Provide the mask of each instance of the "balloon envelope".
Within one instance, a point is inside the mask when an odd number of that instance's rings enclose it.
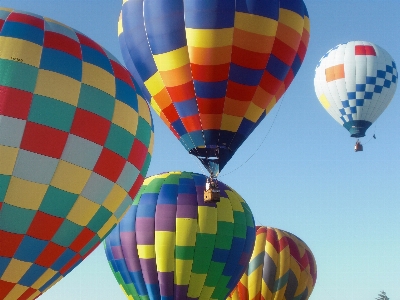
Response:
[[[0,7],[0,299],[32,299],[37,297],[67,274],[89,254],[115,225],[130,206],[146,175],[151,156],[153,141],[152,120],[147,102],[136,94],[132,76],[113,56],[89,38],[67,26],[53,20],[28,13]]]
[[[256,240],[252,256],[247,269],[234,290],[227,299],[236,300],[276,300],[280,299],[291,300],[305,300],[309,298],[316,283],[317,272],[315,260],[311,251],[303,241],[294,235],[285,231],[270,227],[257,226],[256,235]]]
[[[130,299],[224,299],[237,283],[248,262],[254,245],[255,231],[252,213],[242,198],[232,189],[219,181],[221,200],[217,203],[204,203],[203,193],[206,180],[204,175],[186,172],[170,172],[153,176],[146,179],[131,208],[122,220],[104,241],[106,254],[116,279]]]
[[[365,136],[365,132],[387,107],[392,99],[396,89],[398,74],[395,62],[387,51],[372,43],[363,41],[353,41],[345,44],[341,44],[333,48],[322,57],[315,71],[314,85],[316,94],[320,102],[325,109],[337,122],[343,126],[350,132],[351,136],[357,138]]]
[[[306,52],[309,36],[309,22],[307,10],[302,0],[218,0],[214,1],[184,0],[126,0],[122,8],[122,18],[119,28],[122,53],[127,67],[137,79],[145,97],[166,124],[189,152],[197,157],[211,174],[216,175],[220,172],[236,151],[288,87],[301,65]]]

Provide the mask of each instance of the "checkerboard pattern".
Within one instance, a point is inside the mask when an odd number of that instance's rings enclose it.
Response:
[[[0,299],[35,299],[63,277],[85,258],[101,241],[122,217],[131,204],[145,177],[150,162],[153,144],[153,130],[149,107],[144,99],[136,94],[133,79],[127,70],[108,52],[83,34],[53,20],[29,13],[0,8],[0,276]]]
[[[161,1],[148,1],[124,0],[120,25],[120,42],[124,59],[129,70],[138,77],[139,84],[144,88],[147,100],[188,151],[198,157],[207,156],[207,151],[219,147],[219,165],[217,172],[221,171],[225,165],[248,136],[271,109],[289,86],[301,65],[307,49],[310,27],[307,10],[302,0],[262,1],[258,0],[214,1],[184,1],[174,1],[160,9]],[[208,160],[201,161],[209,171],[215,171],[212,165],[207,164]]]
[[[217,203],[204,203],[204,191],[206,180],[204,175],[186,172],[170,172],[153,176],[146,179],[131,208],[122,220],[104,241],[106,254],[113,272],[118,282],[130,299],[224,299],[237,283],[243,273],[250,258],[254,243],[255,231],[252,213],[242,198],[232,189],[219,181],[221,201]]]

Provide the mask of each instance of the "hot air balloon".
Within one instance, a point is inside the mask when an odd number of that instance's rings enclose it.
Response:
[[[217,203],[203,203],[203,193],[206,176],[189,172],[169,172],[146,178],[130,210],[104,241],[106,254],[113,273],[129,299],[224,299],[235,286],[243,273],[250,258],[254,243],[255,231],[252,213],[243,199],[230,187],[220,182],[221,201]]]
[[[366,131],[377,119],[390,103],[394,95],[397,85],[398,72],[394,61],[388,52],[373,43],[362,41],[353,41],[345,44],[341,44],[333,48],[324,55],[319,62],[315,71],[314,85],[316,94],[320,102],[327,112],[340,124],[350,132],[351,137],[360,138],[365,136]],[[355,151],[363,150],[361,143],[357,141]]]
[[[288,87],[303,61],[307,48],[309,36],[309,22],[307,10],[302,0],[219,0],[213,1],[155,0],[125,0],[122,9],[122,16],[119,28],[122,53],[127,67],[137,79],[145,97],[157,113],[191,155],[196,156],[213,177],[217,176],[245,140]]]
[[[227,299],[234,300],[276,300],[280,299],[291,300],[301,299],[306,300],[310,297],[316,282],[317,272],[316,263],[311,251],[303,241],[294,235],[285,231],[271,227],[257,226],[256,233],[256,240],[252,256],[246,271],[233,291]]]
[[[148,103],[140,96],[136,94],[132,76],[111,54],[85,35],[56,21],[26,12],[0,8],[0,299],[34,299],[60,280],[85,258],[102,240],[121,218],[131,204],[145,178],[150,162],[153,144],[153,126]]]

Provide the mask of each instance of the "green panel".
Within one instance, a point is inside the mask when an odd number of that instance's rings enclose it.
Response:
[[[90,221],[87,226],[88,228],[94,232],[98,232],[110,218],[112,216],[112,212],[111,212],[103,206],[100,206],[100,207],[96,213]]]
[[[175,246],[175,259],[188,260],[192,260],[194,256],[194,252],[195,248],[194,246]]]
[[[273,291],[271,292],[275,292],[281,289],[287,284],[289,277],[289,271],[283,275],[283,276],[279,278],[275,281]]]
[[[230,291],[227,287],[229,282],[231,278],[230,276],[221,275],[221,276],[217,285],[212,295],[212,298],[215,299],[223,299],[223,297],[227,295]]]
[[[193,176],[194,174],[190,172],[182,172],[180,176],[180,178],[187,178],[191,179],[195,177]]]
[[[180,174],[169,174],[167,178],[164,179],[164,183],[162,184],[170,184],[177,185],[179,184]]]
[[[82,231],[84,227],[83,227],[72,222],[66,219],[67,220],[64,220],[62,224],[52,239],[52,243],[53,242],[61,246],[66,247],[70,246],[71,244],[81,232]]]
[[[152,193],[159,194],[160,191],[162,186],[164,183],[165,178],[159,177],[160,178],[155,178],[151,180],[147,186],[145,186],[145,188],[144,193],[149,194],[147,193]]]
[[[89,250],[90,251],[96,244],[96,243],[100,243],[101,241],[98,235],[96,234],[91,240],[79,253],[80,255],[85,256]]]
[[[38,74],[38,68],[22,63],[14,61],[4,59],[0,59],[0,70],[2,70],[0,73],[0,85],[14,88],[33,93],[35,88]]]
[[[33,98],[28,118],[28,120],[37,123],[61,130],[66,132],[70,131],[71,126],[75,113],[76,107],[66,103],[50,98],[43,96],[38,95],[34,95]]]
[[[11,233],[24,234],[26,233],[37,211],[35,210],[31,210],[20,208],[10,205],[6,203],[2,203],[2,208],[0,212],[0,230],[6,231]]]
[[[141,117],[139,117],[138,120],[138,125],[137,129],[136,138],[142,142],[146,147],[147,148],[149,147],[151,138],[151,131],[152,133],[151,127],[147,122],[146,120]]]
[[[212,259],[214,248],[216,235],[213,234],[197,233],[196,238],[195,251],[195,255],[193,261],[192,272],[199,274],[208,274],[209,265]]]
[[[212,261],[210,265],[208,270],[207,275],[204,286],[215,287],[216,287],[221,276],[224,268],[225,267],[225,263],[217,262]]]
[[[247,203],[243,202],[242,205],[244,209],[245,213],[246,221],[247,226],[251,227],[255,227],[253,216],[252,212]]]
[[[140,299],[140,297],[134,285],[132,284],[134,283],[129,283],[131,284],[123,284],[123,286],[128,295],[130,295],[134,298],[132,299]]]
[[[234,234],[233,232],[234,237],[237,237],[246,239],[247,230],[246,215],[242,212],[234,211],[233,213],[235,226],[234,227]]]
[[[0,175],[0,202],[3,202],[8,188],[11,177],[10,175]]]
[[[217,234],[215,244],[215,248],[230,250],[231,248],[232,241],[235,224],[234,223],[226,222],[219,221],[217,224]]]
[[[111,124],[111,125],[105,145],[105,147],[113,151],[121,156],[126,159],[128,158],[134,140],[134,136],[126,130],[114,124]]]
[[[49,186],[44,197],[39,209],[41,211],[51,215],[63,218],[66,218],[72,207],[76,201],[78,197],[78,195],[61,190],[56,188],[52,186]]]
[[[150,165],[151,159],[151,155],[148,153],[147,152],[146,159],[143,166],[141,172],[140,170],[140,174],[144,177],[146,177],[148,169]]]
[[[111,121],[113,116],[115,103],[115,98],[104,92],[98,89],[85,84],[82,84],[79,98],[78,103],[78,107],[96,114],[102,117]]]

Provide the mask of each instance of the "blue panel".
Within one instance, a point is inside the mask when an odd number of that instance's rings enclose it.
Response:
[[[236,133],[235,132],[225,131],[227,130],[222,130],[220,131],[219,144],[222,145],[230,145],[232,140],[234,137]],[[234,151],[237,149],[231,149]]]
[[[227,262],[223,271],[223,275],[228,276],[233,276],[237,274],[238,263],[236,262],[240,262],[240,259],[242,255],[244,246],[245,246],[245,239],[236,237],[234,237],[233,236],[231,249],[229,253],[229,259]],[[231,263],[234,262],[236,263]]]
[[[290,10],[297,13],[298,14],[303,17],[304,15],[304,8],[305,6],[303,1],[301,0],[280,0],[280,7],[286,9]]]
[[[115,78],[116,86],[116,99],[117,99],[123,102],[131,107],[137,112],[138,112],[138,103],[136,93],[130,85],[129,85],[125,82],[117,78]]]
[[[178,134],[180,136],[181,136],[187,133],[187,132],[181,120],[179,119],[170,124],[175,130]]]
[[[54,72],[62,74],[72,78],[80,82],[82,81],[82,61],[76,57],[72,56],[65,52],[49,48],[43,48],[43,53],[41,57],[40,68],[46,70],[54,71]]]
[[[160,299],[160,292],[159,285],[157,284],[146,284],[147,292],[150,299]]]
[[[191,142],[197,147],[205,145],[205,143],[202,131],[192,131],[194,132],[190,132],[189,135]]]
[[[351,113],[357,113],[357,107],[355,106],[351,107],[350,108]]]
[[[348,91],[347,96],[349,100],[356,99],[356,92],[349,92]]]
[[[60,273],[56,273],[54,276],[41,287],[38,289],[42,292],[43,292],[62,276]]]
[[[204,143],[207,145],[213,146],[217,146],[218,145],[219,135],[219,130],[215,130],[209,129],[211,130],[204,130],[203,134],[204,136]]]
[[[117,246],[117,247],[121,245],[121,243],[119,235],[120,234],[119,227],[121,223],[120,223],[116,225],[116,226],[110,233],[107,237],[107,246],[109,246],[110,250],[111,251],[111,248]],[[110,251],[111,258],[112,256],[112,252],[111,252]],[[121,221],[122,223],[122,220]]]
[[[129,221],[130,220],[134,220],[137,212],[137,205],[132,205],[129,209],[124,217],[116,228],[119,228],[119,231],[122,232],[134,232],[135,230],[135,222]],[[113,232],[118,230],[114,229]]]
[[[264,72],[264,70],[256,70],[247,68],[231,63],[230,69],[229,72],[229,79],[235,82],[245,85],[251,86],[255,86],[259,85],[262,76]]]
[[[367,76],[366,79],[366,84],[374,84],[375,86],[376,82],[376,77]]]
[[[392,80],[393,83],[396,83],[397,81],[397,77],[393,75]]]
[[[128,270],[124,259],[117,259],[119,260],[115,260],[115,264],[116,262],[118,272],[120,273],[123,280],[126,284],[128,284],[132,283],[132,278],[131,280],[130,274]]]
[[[237,133],[236,134],[233,138],[229,146],[229,148],[235,151],[241,146],[248,136],[249,135],[245,135]]]
[[[178,186],[175,184],[163,184],[159,193],[159,196],[157,204],[176,204],[177,202],[178,190]]]
[[[154,1],[144,1],[144,21],[148,39],[153,55],[164,53],[183,47],[187,44],[184,19],[183,4],[182,0],[160,0]]]
[[[372,99],[374,93],[372,92],[365,92],[364,99],[370,99],[368,100]]]
[[[374,89],[374,93],[381,93],[383,88],[383,86],[375,86]]]
[[[225,263],[226,263],[230,253],[230,250],[221,249],[217,248],[215,248],[213,252],[212,261],[216,262]]]
[[[187,133],[181,136],[180,136],[179,140],[180,142],[184,147],[187,151],[189,151],[194,148],[196,147],[191,139],[189,134]]]
[[[33,263],[30,267],[19,281],[18,283],[25,286],[30,286],[34,284],[45,272],[49,268],[44,267],[34,264]]]
[[[139,295],[145,295],[147,294],[146,287],[143,277],[142,273],[139,271],[135,272],[130,272],[130,276],[135,287]]]
[[[386,65],[386,72],[393,74],[393,67],[388,65]]]
[[[290,68],[291,67],[287,65],[272,54],[271,53],[268,63],[266,67],[266,69],[269,73],[278,79],[282,81],[284,80]]]
[[[363,106],[364,104],[364,99],[357,99],[356,102],[356,106]]]
[[[194,84],[196,95],[197,97],[204,98],[221,98],[225,97],[227,86],[227,80],[216,82],[203,82],[194,80]]]
[[[353,121],[353,118],[351,114],[348,114],[347,116],[349,120],[349,121]]]
[[[254,243],[255,242],[250,243],[249,241],[255,241],[256,231],[257,230],[253,227],[247,226],[246,235],[246,241],[245,246],[243,250],[244,253],[249,253],[250,256],[253,251]],[[254,223],[254,219],[252,215],[253,221],[253,225]]]
[[[144,194],[141,196],[137,211],[136,218],[154,218],[155,213],[156,209],[156,203],[158,195],[159,194],[152,194],[148,193],[150,194]]]
[[[1,278],[4,272],[9,264],[11,260],[11,258],[7,258],[7,257],[0,256],[0,278]]]
[[[229,0],[203,0],[199,1],[189,0],[184,0],[185,14],[185,21],[186,27],[190,28],[203,29],[214,29],[231,28],[234,26],[235,6],[235,1]]]
[[[347,100],[343,101],[341,101],[343,107],[346,108],[350,106],[349,103],[349,101]]]
[[[30,262],[34,262],[49,242],[47,241],[36,239],[32,237],[25,235],[15,254],[14,253],[14,258],[17,259],[24,261]]]
[[[356,91],[358,92],[362,92],[366,90],[366,84],[356,84]]]
[[[194,182],[196,186],[204,186],[206,182],[206,177],[203,175],[192,173],[191,176],[192,174],[192,179]]]
[[[77,253],[71,250],[72,249],[67,248],[64,252],[56,261],[51,267],[54,270],[59,270],[67,264],[76,254]]]
[[[237,133],[247,136],[251,131],[255,124],[252,121],[245,118],[244,117],[238,129]]]
[[[385,78],[386,76],[386,72],[382,70],[378,70],[377,73],[377,77],[380,78]]]
[[[192,179],[190,178],[180,178],[179,181],[179,194],[188,194],[197,195],[197,193],[196,188]]]
[[[389,88],[390,88],[391,84],[391,80],[385,80],[384,83],[384,87]]]
[[[22,23],[16,22],[7,21],[5,22],[1,31],[1,36],[13,37],[16,38],[32,42],[41,46],[43,45],[44,35],[44,31],[34,26]]]
[[[343,115],[345,115],[346,114],[344,109],[342,108],[343,109],[339,109],[339,112]]]
[[[291,66],[291,68],[293,71],[294,75],[296,75],[300,68],[302,64],[301,60],[298,54],[296,54],[296,55],[293,62]]]
[[[182,118],[190,116],[198,115],[198,109],[197,105],[196,98],[193,98],[188,100],[180,102],[174,102],[174,105],[181,119]]]
[[[107,56],[106,56],[102,53],[90,47],[83,45],[81,45],[82,53],[82,61],[93,64],[94,65],[100,67],[100,68],[105,70],[111,74],[114,74],[111,63],[110,62]]]
[[[256,0],[236,0],[236,10],[239,12],[248,13],[261,16],[267,17],[274,20],[279,20],[279,0],[262,0],[264,1]]]

